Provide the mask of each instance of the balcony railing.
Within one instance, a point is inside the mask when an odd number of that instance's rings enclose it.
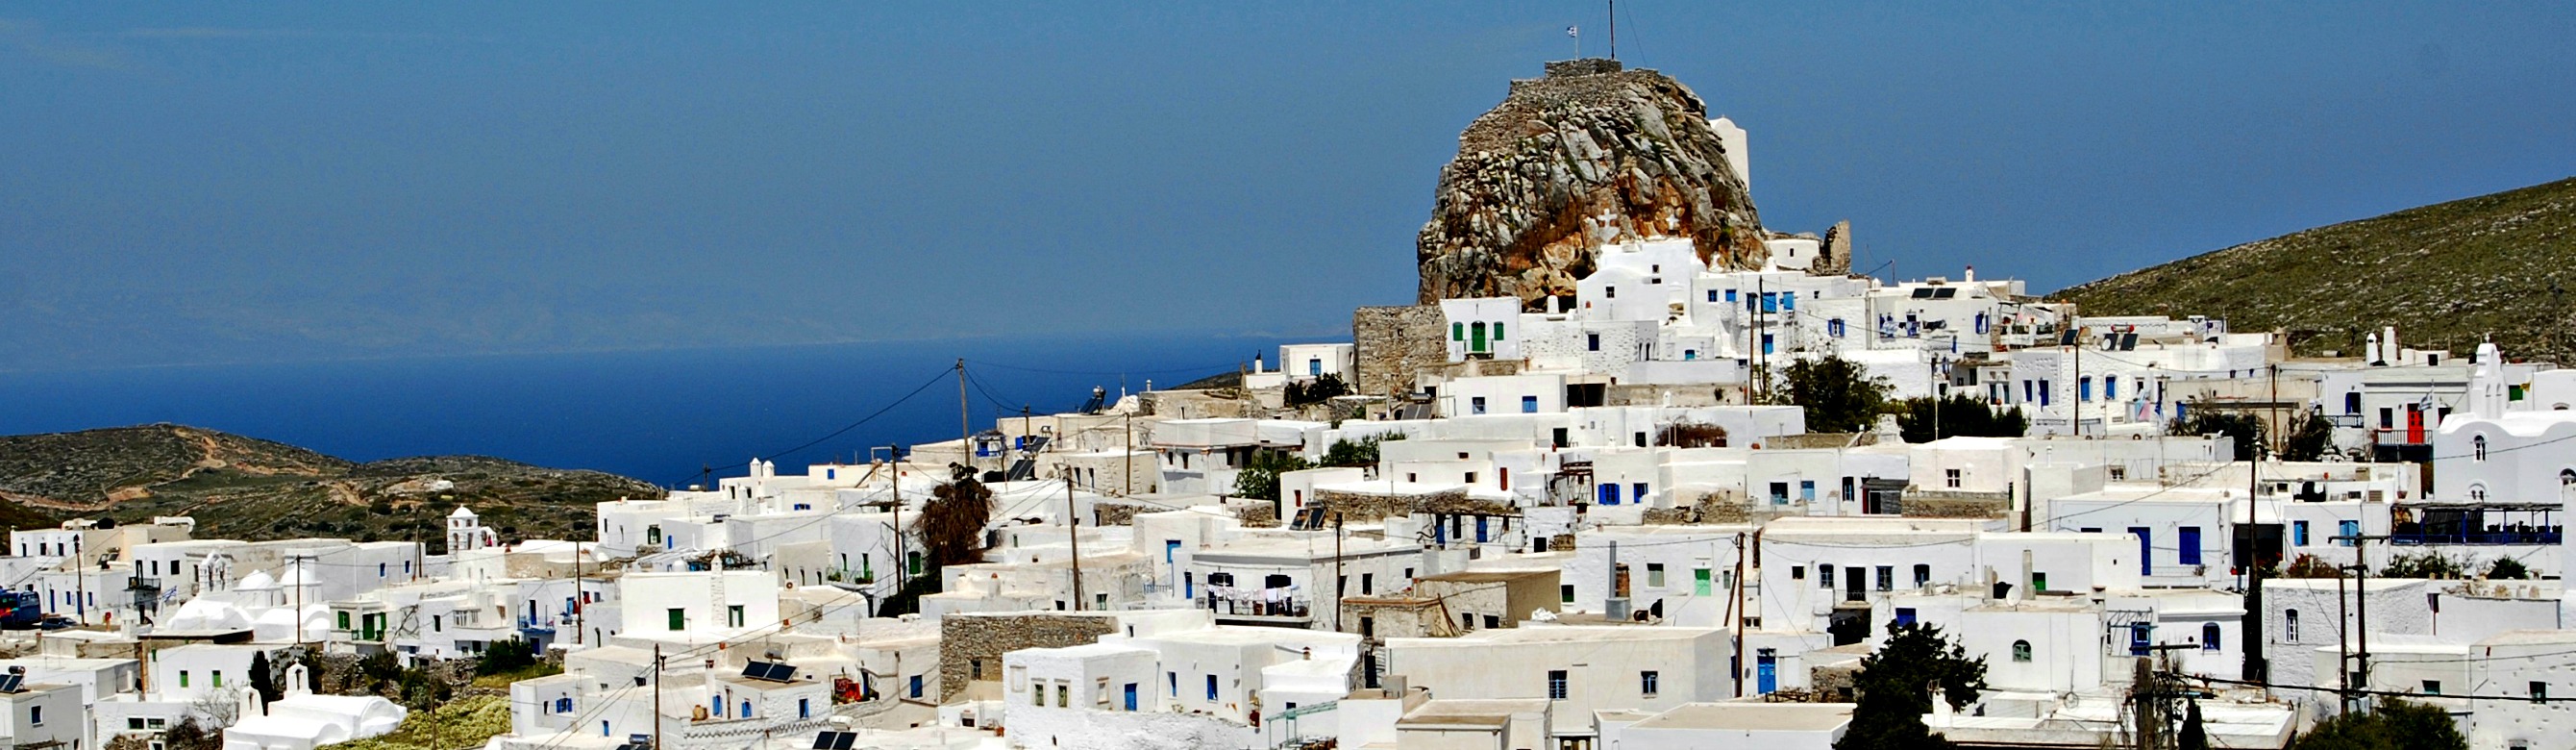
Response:
[[[2436,545],[2559,545],[2563,537],[2563,527],[2554,527],[2494,528],[2482,530],[2415,532],[2392,533],[2389,537],[2391,544],[2415,546]]]
[[[1199,605],[1220,615],[1303,619],[1309,617],[1309,600],[1302,598],[1284,598],[1274,601],[1257,593],[1250,597],[1244,598],[1225,597],[1210,593],[1201,595]]]

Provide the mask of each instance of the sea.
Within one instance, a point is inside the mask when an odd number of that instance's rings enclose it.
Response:
[[[1032,336],[679,350],[468,356],[0,373],[0,434],[52,432],[163,422],[208,428],[295,445],[356,461],[423,455],[480,454],[557,468],[595,469],[674,487],[744,473],[754,457],[775,461],[781,472],[799,472],[807,463],[866,459],[872,446],[905,445],[958,438],[960,402],[957,361],[966,360],[965,407],[977,431],[1026,408],[1040,414],[1078,409],[1101,387],[1112,404],[1123,394],[1178,384],[1274,358],[1283,339],[1263,336],[1159,333],[1122,335]]]

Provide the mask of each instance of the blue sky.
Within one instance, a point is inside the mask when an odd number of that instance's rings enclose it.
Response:
[[[1545,61],[1573,55],[1564,27],[1581,24],[1587,53],[1606,47],[1606,12],[1598,2],[1031,5],[915,3],[785,5],[429,4],[15,4],[0,9],[0,310],[0,370],[455,352],[637,348],[1143,329],[1344,335],[1351,306],[1408,303],[1415,287],[1412,243],[1459,130]],[[1852,220],[1863,266],[1910,277],[1972,265],[2047,289],[2297,229],[2576,175],[2576,5],[2552,4],[1671,3],[1621,3],[1621,58],[1674,75],[1750,131],[1754,197],[1768,226],[1796,232]]]

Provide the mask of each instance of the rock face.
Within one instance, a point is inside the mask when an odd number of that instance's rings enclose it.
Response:
[[[1515,296],[1532,310],[1544,308],[1548,296],[1572,296],[1575,280],[1593,272],[1599,247],[1637,238],[1688,237],[1702,260],[1717,268],[1754,268],[1764,257],[1761,227],[1744,180],[1729,166],[1726,149],[1708,120],[1704,103],[1686,86],[1653,70],[1623,70],[1616,61],[1589,59],[1548,63],[1545,78],[1514,81],[1504,102],[1474,121],[1462,135],[1459,153],[1442,172],[1433,216],[1417,236],[1421,303],[1445,298]]]

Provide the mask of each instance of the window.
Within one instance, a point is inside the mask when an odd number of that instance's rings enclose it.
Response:
[[[1604,295],[1605,299],[1616,299],[1616,290],[1615,286],[1604,286]]]
[[[1363,573],[1361,577],[1362,579],[1361,593],[1365,595],[1373,594],[1373,573]]]
[[[1560,593],[1561,603],[1570,604],[1574,602],[1576,595],[1574,586],[1570,584],[1565,584],[1560,586]]]
[[[1502,322],[1496,322],[1492,324],[1492,339],[1499,342],[1505,338],[1504,333],[1505,324]]]
[[[1931,580],[1931,567],[1927,564],[1917,564],[1912,567],[1913,581],[1914,587],[1921,588],[1928,585]]]
[[[1818,564],[1817,569],[1818,588],[1830,589],[1833,587],[1834,575],[1834,566],[1830,564]]]
[[[1069,685],[1059,680],[1054,686],[1057,707],[1062,708],[1069,707]]]
[[[805,719],[811,718],[810,703],[810,699],[804,698],[798,699],[798,718]]]
[[[1834,318],[1827,321],[1827,329],[1828,335],[1837,338],[1841,338],[1846,336],[1846,328],[1844,320],[1840,318]]]
[[[1640,672],[1641,686],[1641,693],[1643,697],[1650,698],[1656,697],[1659,692],[1659,671],[1648,670]]]
[[[222,687],[223,683],[223,674],[221,670],[212,670],[211,675],[211,683],[213,687]]]
[[[1547,697],[1551,700],[1565,700],[1568,695],[1567,670],[1549,670],[1547,674],[1546,681]]]
[[[686,613],[684,608],[669,608],[666,612],[668,630],[676,631],[685,630]]]
[[[29,721],[31,726],[41,726],[44,724],[42,706],[29,706]]]
[[[1106,709],[1110,702],[1109,679],[1105,678],[1095,678],[1095,705]]]
[[[2355,545],[2352,538],[2360,535],[2359,521],[2355,520],[2338,521],[2338,535],[2344,538],[2336,540],[2337,545],[2349,547]]]
[[[2031,573],[2031,587],[2034,592],[2045,591],[2049,590],[2047,586],[2047,573],[2035,571]]]
[[[1601,351],[1601,338],[1599,333],[1591,333],[1587,335],[1587,351]]]
[[[2032,645],[2026,640],[2015,640],[2011,646],[2011,660],[2016,663],[2028,663],[2032,661]]]
[[[1660,563],[1650,563],[1646,565],[1647,575],[1647,586],[1655,588],[1662,588],[1665,584],[1665,566]]]
[[[127,721],[127,728],[130,730],[140,730],[144,729],[142,717],[129,717]]]
[[[2389,429],[2393,428],[2393,414],[2394,412],[2392,407],[2384,407],[2379,410],[2379,427],[2382,429]]]
[[[2094,400],[2093,393],[2093,378],[2088,376],[2079,378],[2078,398],[2079,402]]]
[[[2294,546],[2308,546],[2310,542],[2310,522],[2301,520],[2292,522],[2292,537]]]
[[[1963,485],[1963,473],[1961,469],[1944,469],[1944,476],[1945,487],[1953,489],[1961,488]]]
[[[336,613],[336,618],[338,629],[343,630],[351,630],[351,618],[350,613],[345,611]]]
[[[2222,649],[2221,631],[2219,625],[2215,623],[2204,623],[2201,630],[2202,641],[2201,648],[2205,651],[2218,651]]]
[[[2422,693],[2426,695],[2432,695],[2437,696],[2442,694],[2442,683],[2438,680],[2422,680]]]
[[[736,718],[751,718],[753,714],[753,707],[751,701],[744,700],[739,703],[740,710]]]
[[[1521,413],[1538,413],[1538,398],[1533,395],[1521,397]]]
[[[2528,683],[2528,693],[2530,698],[2535,702],[2539,702],[2546,701],[2548,696],[2547,683],[2542,681],[2533,681]]]
[[[2473,437],[2472,444],[2473,460],[2482,462],[2487,460],[2488,442],[2484,435]]]
[[[1720,291],[1712,289],[1706,291],[1706,297],[1708,302],[1714,303],[1720,301]]]
[[[1908,607],[1894,608],[1894,624],[1910,626],[1916,624],[1917,618],[1917,609]]]
[[[924,679],[922,675],[910,675],[908,687],[909,697],[918,699],[924,696]]]
[[[2201,528],[2194,526],[2180,527],[2178,540],[2179,563],[2185,565],[2198,565],[2202,563]]]
[[[1737,291],[1733,289],[1724,290],[1724,298],[1726,302],[1732,303],[1738,299]]]
[[[190,687],[190,674],[188,670],[179,670],[179,679],[180,687],[185,688]]]
[[[1218,696],[1218,687],[1217,676],[1213,674],[1209,674],[1205,676],[1205,692],[1208,700],[1213,701],[1217,700]]]
[[[728,627],[742,627],[745,623],[745,610],[744,605],[727,605]]]
[[[2299,612],[2295,609],[2285,610],[2285,627],[2282,640],[2288,644],[2300,644],[2299,631]]]
[[[1486,414],[1487,408],[1487,398],[1480,396],[1470,398],[1471,404],[1470,413],[1478,415]]]
[[[1366,637],[1374,637],[1374,616],[1362,615],[1359,619],[1360,634]]]
[[[2044,407],[2050,405],[2053,395],[2053,385],[2051,381],[2044,379],[2038,381],[2037,393],[2039,404]]]
[[[1694,568],[1693,575],[1693,596],[1709,596],[1713,594],[1713,584],[1712,571],[1705,567]]]
[[[1465,341],[1465,327],[1463,322],[1452,322],[1452,337],[1453,341]]]

